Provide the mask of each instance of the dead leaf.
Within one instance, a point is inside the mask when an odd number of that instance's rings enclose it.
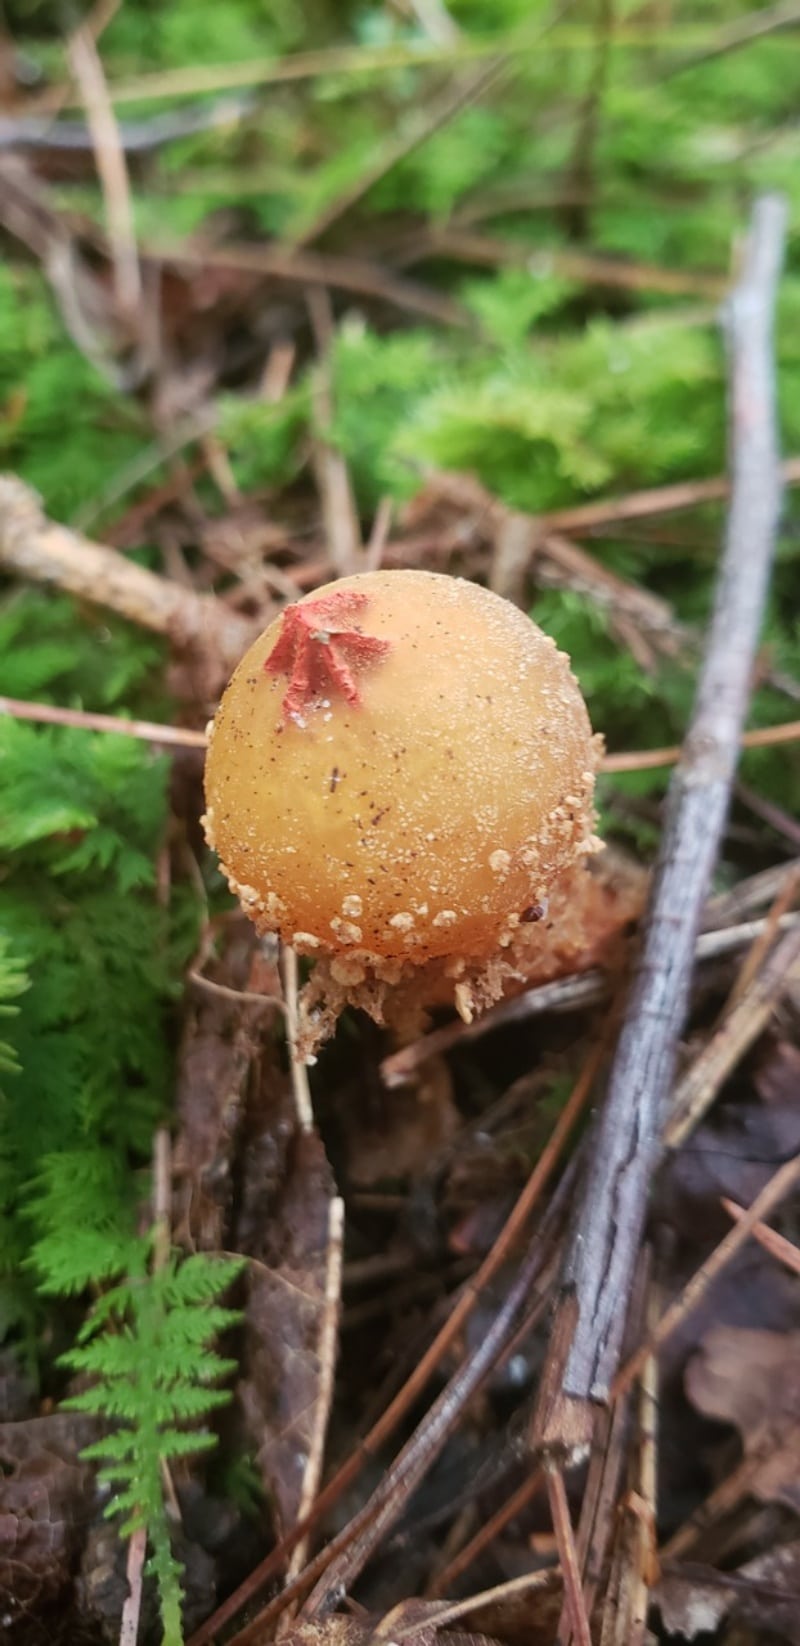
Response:
[[[366,1613],[358,1617],[334,1616],[319,1622],[300,1622],[281,1636],[281,1646],[377,1646],[383,1642],[408,1646],[458,1646],[497,1646],[496,1642],[486,1635],[458,1630],[437,1630],[435,1618],[442,1604],[414,1600],[399,1604],[383,1617],[376,1617]]]
[[[331,1199],[335,1193],[331,1169],[317,1135],[297,1136],[285,1181],[263,1231],[262,1261],[251,1261],[248,1269],[243,1374],[238,1391],[241,1407],[266,1490],[275,1505],[280,1530],[287,1530],[298,1518],[305,1475],[313,1443],[321,1377],[320,1340],[324,1316]]]
[[[97,1420],[78,1414],[58,1413],[48,1416],[0,1426],[0,1586],[4,1613],[11,1627],[58,1599],[70,1582],[91,1509],[94,1487],[91,1466],[80,1459],[79,1451],[98,1435]]]
[[[689,1397],[702,1414],[733,1425],[740,1433],[746,1458],[754,1464],[748,1483],[751,1494],[762,1500],[780,1502],[800,1512],[800,1331],[782,1333],[720,1326],[711,1329],[686,1367],[685,1384]]]
[[[800,1543],[795,1541],[770,1550],[729,1573],[722,1573],[698,1563],[687,1562],[665,1571],[653,1592],[653,1602],[658,1607],[666,1633],[689,1640],[716,1630],[724,1620],[758,1631],[758,1639],[768,1630],[771,1637],[783,1638],[792,1646],[800,1646]]]
[[[254,930],[238,920],[222,932],[223,949],[218,961],[208,968],[210,981],[233,993],[219,995],[195,985],[186,1021],[179,1061],[177,1103],[179,1126],[173,1157],[176,1184],[173,1211],[176,1239],[195,1249],[217,1251],[228,1246],[228,1225],[232,1212],[234,1165],[250,1076],[258,1059],[260,1039],[268,1025],[267,1012],[236,996],[250,988],[258,941]]]
[[[381,1093],[379,1107],[369,1109],[353,1092],[353,1101],[341,1102],[342,1123],[347,1139],[348,1178],[362,1188],[427,1172],[431,1161],[456,1134],[461,1125],[460,1115],[453,1101],[451,1072],[443,1059],[432,1059],[423,1069],[413,1089],[400,1088]]]

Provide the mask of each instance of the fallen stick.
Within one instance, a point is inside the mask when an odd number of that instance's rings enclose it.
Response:
[[[713,617],[689,732],[669,791],[667,815],[625,1021],[610,1072],[607,1095],[592,1144],[583,1197],[573,1227],[532,1434],[532,1445],[547,1456],[580,1457],[589,1445],[593,1418],[591,1402],[607,1402],[619,1359],[621,1336],[645,1217],[649,1184],[674,1074],[678,1042],[687,1011],[697,935],[727,813],[773,554],[781,492],[771,340],[773,312],[784,243],[786,213],[783,201],[771,195],[756,202],[742,271],[726,312],[729,342],[732,492]]]
[[[117,551],[47,519],[36,493],[12,474],[0,478],[0,568],[15,575],[58,588],[118,614],[169,639],[174,645],[220,659],[220,668],[229,673],[254,637],[253,625],[212,596],[198,594],[136,564]]]

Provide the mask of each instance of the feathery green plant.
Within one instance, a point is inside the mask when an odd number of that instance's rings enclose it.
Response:
[[[100,1462],[99,1479],[113,1488],[105,1514],[123,1517],[119,1533],[126,1538],[139,1528],[146,1528],[151,1551],[150,1567],[158,1586],[165,1646],[182,1646],[181,1565],[174,1554],[163,1490],[163,1469],[170,1461],[209,1449],[217,1437],[197,1424],[228,1399],[228,1392],[215,1386],[236,1364],[212,1349],[210,1341],[240,1318],[237,1311],[221,1306],[217,1301],[242,1267],[241,1261],[198,1254],[182,1260],[173,1253],[162,1267],[149,1267],[152,1239],[137,1240],[127,1276],[98,1299],[79,1333],[77,1345],[61,1359],[74,1372],[94,1378],[91,1387],[72,1397],[64,1404],[107,1420],[113,1427],[82,1454]]]

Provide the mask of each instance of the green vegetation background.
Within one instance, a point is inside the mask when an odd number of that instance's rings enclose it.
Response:
[[[165,146],[135,173],[136,231],[153,248],[205,231],[295,242],[415,130],[431,100],[473,72],[491,49],[513,49],[513,67],[502,83],[396,162],[336,222],[326,246],[375,260],[397,232],[467,223],[538,256],[537,273],[518,265],[483,272],[441,261],[423,272],[471,311],[469,329],[367,323],[357,301],[340,302],[332,362],[335,438],[347,459],[366,526],[381,498],[409,499],[432,468],[470,471],[507,504],[532,511],[722,471],[726,453],[724,346],[711,300],[606,288],[559,274],[556,255],[567,246],[724,279],[756,190],[776,186],[788,194],[793,224],[777,341],[784,451],[800,452],[799,132],[795,109],[800,43],[796,29],[703,57],[703,50],[753,13],[745,3],[573,5],[552,16],[541,0],[450,0],[457,36],[446,46],[428,38],[413,5],[240,0],[126,0],[102,36],[101,54],[122,121],[139,121],[218,97],[246,98],[236,119]],[[217,1398],[205,1385],[223,1368],[207,1345],[219,1316],[209,1309],[231,1272],[175,1263],[151,1281],[146,1319],[130,1278],[150,1273],[149,1243],[140,1234],[154,1128],[170,1115],[173,1053],[184,969],[204,913],[195,891],[177,884],[166,907],[158,892],[157,861],[169,842],[169,759],[131,740],[0,721],[0,1077],[3,1085],[0,1333],[21,1344],[46,1393],[63,1389],[62,1361],[101,1374],[96,1408],[121,1413],[137,1438],[117,1455],[124,1508],[156,1515],[157,1451],[183,1448],[179,1423]],[[114,510],[102,503],[154,437],[144,401],[120,391],[71,342],[40,267],[8,240],[0,273],[0,462],[39,490],[49,515],[69,523],[90,514],[96,537],[140,494],[133,486]],[[127,715],[169,718],[161,648],[148,636],[53,593],[0,584],[0,693]],[[539,591],[532,611],[571,654],[598,726],[612,749],[675,741],[692,698],[692,669],[674,662],[646,672],[614,635],[601,608],[574,592]],[[214,395],[221,437],[240,487],[267,495],[278,518],[284,488],[304,483],[313,401],[305,366],[277,411],[257,398],[254,382],[220,382]],[[720,533],[720,511],[704,510],[664,541],[637,532],[591,545],[605,565],[670,600],[682,624],[703,625]],[[773,671],[797,666],[798,508],[789,495],[765,643]],[[663,773],[644,773],[603,785],[609,824],[640,854],[652,850]],[[179,1342],[154,1434],[145,1435],[135,1367],[113,1363],[107,1324],[125,1322],[150,1377],[153,1343]],[[31,3],[5,8],[30,73],[61,80],[66,70],[57,8]],[[748,754],[743,776],[766,797],[791,811],[800,797],[797,764],[783,751]],[[52,187],[58,204],[104,220],[97,188],[63,180]],[[790,718],[793,705],[776,690],[757,691],[752,724]],[[176,1576],[162,1547],[164,1613],[177,1640]],[[210,515],[224,507],[211,487],[203,496]],[[155,546],[143,543],[138,555],[158,566]]]

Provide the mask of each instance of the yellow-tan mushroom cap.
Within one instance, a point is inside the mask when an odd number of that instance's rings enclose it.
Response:
[[[402,959],[418,964],[443,955],[478,959],[490,955],[520,921],[535,918],[554,880],[591,845],[595,752],[587,711],[565,655],[515,606],[469,581],[410,570],[366,573],[328,585],[283,613],[254,643],[235,672],[213,724],[206,768],[206,831],[232,887],[260,929],[276,931],[302,952],[342,955],[367,966]]]

